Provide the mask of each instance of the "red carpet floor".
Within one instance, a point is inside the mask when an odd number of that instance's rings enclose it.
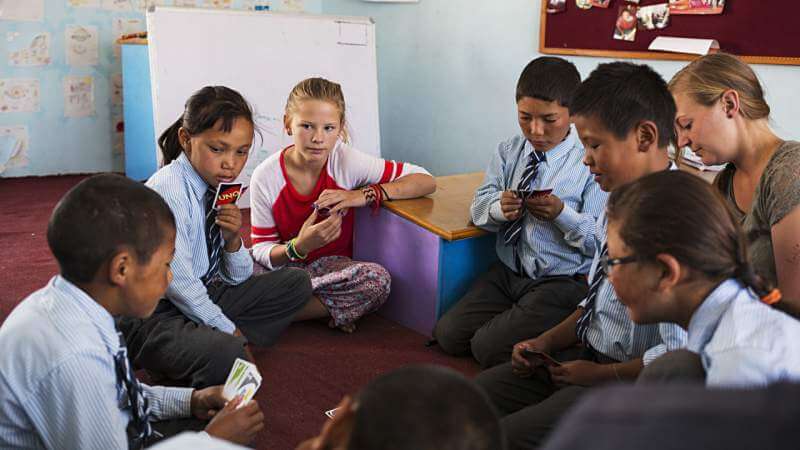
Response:
[[[375,376],[408,364],[429,363],[449,366],[469,375],[477,373],[478,365],[468,358],[452,358],[435,349],[424,348],[425,337],[373,314],[362,320],[356,333],[348,335],[329,329],[322,323],[293,324],[275,347],[254,350],[256,362],[264,378],[262,387],[256,397],[265,413],[265,429],[254,444],[259,449],[293,449],[298,442],[317,433],[325,420],[324,411],[334,407],[343,395],[353,393]],[[45,232],[50,212],[62,194],[84,177],[78,175],[40,178],[0,179],[0,314],[0,324],[25,296],[44,285],[57,270],[57,265],[48,251]]]

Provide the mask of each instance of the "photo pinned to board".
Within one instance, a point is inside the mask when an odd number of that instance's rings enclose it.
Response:
[[[669,25],[670,12],[668,3],[664,3],[640,7],[637,12],[638,27],[649,30],[664,29]]]
[[[575,0],[576,2],[576,6],[581,9],[588,9],[592,8],[592,0]]]
[[[564,12],[566,8],[566,0],[548,0],[546,10],[547,14],[553,14],[557,13]]]
[[[613,39],[628,41],[634,41],[636,36],[637,26],[637,20],[636,15],[637,7],[633,5],[623,5],[625,6],[620,6],[618,16],[616,21],[613,35]]]
[[[669,5],[670,13],[674,15],[707,15],[722,14],[725,6],[725,0],[669,0]]]
[[[592,7],[607,8],[610,6],[611,0],[591,0]]]

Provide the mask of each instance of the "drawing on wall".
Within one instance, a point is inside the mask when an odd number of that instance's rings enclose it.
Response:
[[[73,7],[82,8],[100,8],[100,0],[67,0],[68,5]]]
[[[115,58],[119,58],[121,53],[121,46],[117,42],[118,39],[124,35],[129,34],[146,31],[146,26],[141,19],[129,18],[114,18],[112,21],[113,45],[113,54]]]
[[[232,5],[232,0],[205,0],[205,7],[209,8],[222,9],[230,9]]]
[[[93,77],[89,76],[68,76],[64,78],[64,112],[66,117],[86,117],[94,114],[95,109],[94,94]]]
[[[28,164],[28,142],[29,140],[27,127],[22,125],[14,125],[12,126],[0,126],[0,174],[9,169],[17,167],[22,167]]]
[[[98,64],[99,50],[97,27],[91,26],[71,25],[66,27],[65,36],[66,40],[65,44],[66,58],[68,64],[74,66],[89,66]]]
[[[40,89],[39,80],[35,79],[0,79],[0,112],[34,112],[39,111],[40,95]]]
[[[271,11],[271,1],[261,0],[247,0],[243,3],[244,9],[248,10],[257,11]]]
[[[21,21],[42,21],[44,16],[44,0],[6,0],[0,2],[0,20]]]
[[[566,0],[548,0],[546,11],[547,13],[552,14],[564,12],[566,8]]]
[[[8,64],[12,66],[40,66],[50,64],[51,60],[50,55],[50,33],[40,33],[36,34],[28,41],[28,36],[24,36],[17,32],[8,32],[7,39],[9,46]]]
[[[130,11],[134,10],[134,3],[137,3],[138,7],[138,0],[104,0],[102,5],[103,9],[114,11]]]
[[[581,9],[591,9],[592,7],[592,1],[590,0],[576,0],[576,6]]]
[[[300,12],[304,11],[304,0],[281,0],[283,10],[295,12]]]
[[[197,5],[196,0],[174,0],[174,6],[179,7],[196,7]]]

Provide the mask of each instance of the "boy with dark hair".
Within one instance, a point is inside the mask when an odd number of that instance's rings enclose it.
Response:
[[[508,361],[514,343],[545,331],[557,324],[572,312],[587,292],[586,276],[591,258],[598,246],[594,224],[605,204],[606,196],[592,179],[588,169],[581,162],[583,149],[575,131],[570,125],[569,108],[575,90],[581,82],[575,65],[561,58],[541,57],[530,62],[519,77],[516,94],[519,124],[522,134],[500,144],[487,169],[484,182],[476,191],[471,207],[472,220],[477,226],[497,233],[496,249],[499,259],[487,272],[479,277],[464,297],[441,317],[434,330],[434,336],[444,351],[453,355],[472,354],[484,368]]]
[[[351,450],[502,450],[505,446],[497,416],[485,395],[469,380],[451,369],[433,366],[413,366],[395,370],[372,381],[353,399],[347,396],[342,400],[333,418],[325,424],[320,435],[301,444],[297,450],[333,448]]]
[[[537,337],[519,342],[514,346],[511,361],[481,373],[476,380],[489,394],[503,417],[501,421],[512,449],[537,448],[562,415],[589,387],[605,383],[634,380],[643,367],[667,351],[685,347],[686,333],[675,324],[636,325],[629,318],[607,278],[614,262],[607,259],[605,240],[607,222],[604,212],[596,223],[601,243],[592,260],[588,294],[573,313],[561,323]],[[648,66],[617,62],[599,65],[580,86],[573,99],[570,112],[585,149],[584,161],[603,190],[608,192],[649,173],[678,169],[668,158],[667,146],[674,138],[675,105],[663,79]],[[558,365],[539,354],[552,354]]]
[[[225,403],[220,385],[200,390],[146,385],[137,381],[131,368],[124,340],[115,327],[113,316],[146,317],[152,313],[171,279],[170,262],[174,252],[175,220],[166,203],[153,191],[141,184],[117,175],[100,175],[85,180],[68,192],[55,208],[48,226],[47,240],[62,272],[44,287],[21,302],[12,312],[0,328],[0,448],[138,448],[150,442],[156,434],[150,421],[193,416],[205,420],[214,417],[205,429],[209,435],[241,443],[248,443],[263,426],[263,416],[256,401],[237,409],[238,400]]]

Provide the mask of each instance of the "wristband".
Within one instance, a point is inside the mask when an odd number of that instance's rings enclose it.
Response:
[[[297,238],[293,238],[293,239],[289,241],[286,245],[286,254],[290,261],[295,262],[304,260],[308,257],[307,253],[306,255],[301,254],[296,248],[296,242]]]

